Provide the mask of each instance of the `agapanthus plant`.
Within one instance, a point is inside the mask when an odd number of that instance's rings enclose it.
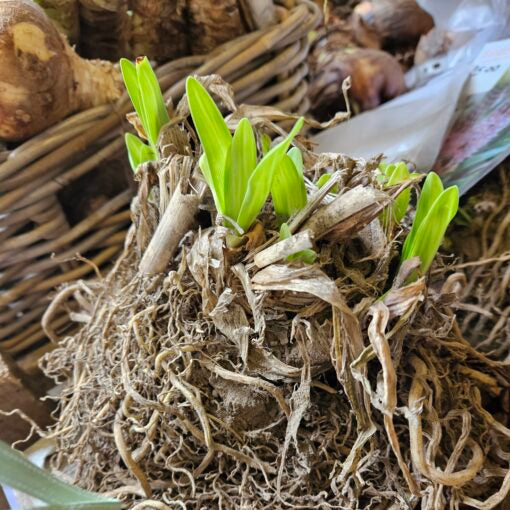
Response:
[[[393,224],[398,224],[404,217],[409,207],[411,192],[410,187],[402,191],[388,207],[384,209],[381,215],[381,221],[384,227],[388,228]],[[410,173],[407,165],[403,162],[398,162],[393,164],[386,164],[382,163],[378,166],[381,172],[381,179],[385,187],[388,187],[400,184],[421,174],[416,173]]]
[[[161,128],[170,120],[168,114],[157,78],[147,58],[138,58],[135,64],[124,58],[120,60],[120,65],[124,82],[130,98],[140,121],[144,133],[139,133],[147,140],[148,144],[138,137],[130,133],[126,133],[125,138],[130,163],[134,172],[139,165],[147,161],[156,160],[158,156],[157,147],[157,142]]]
[[[401,263],[417,255],[421,262],[420,270],[422,274],[428,271],[444,238],[447,227],[457,213],[459,202],[459,191],[457,185],[445,189],[438,175],[430,171],[425,181],[418,200],[415,216],[411,230],[404,243],[401,256]]]
[[[205,179],[211,190],[217,211],[223,218],[226,225],[234,230],[239,237],[251,228],[264,205],[271,191],[276,192],[279,211],[285,215],[295,207],[295,203],[281,194],[281,188],[290,180],[295,183],[293,172],[297,172],[293,158],[297,159],[296,153],[292,151],[287,155],[290,144],[303,125],[304,119],[300,118],[286,138],[270,150],[257,162],[257,151],[255,137],[251,124],[246,117],[241,120],[232,136],[221,113],[211,97],[202,85],[194,77],[188,77],[186,84],[186,89],[191,115],[204,152],[199,161],[200,167]],[[283,176],[278,176],[275,187],[273,186],[275,175],[283,168]],[[289,162],[293,164],[294,170],[290,170]]]

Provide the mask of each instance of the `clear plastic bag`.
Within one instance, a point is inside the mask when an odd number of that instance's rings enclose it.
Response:
[[[396,98],[371,111],[362,114],[344,123],[318,134],[315,139],[321,152],[341,152],[357,157],[368,158],[382,153],[390,161],[402,159],[415,164],[418,170],[427,171],[431,169],[440,151],[444,137],[450,127],[458,100],[476,57],[487,42],[510,37],[510,0],[418,0],[420,5],[434,17],[435,28],[420,40],[418,55],[419,63],[408,72],[406,79],[410,92]]]
[[[432,15],[435,26],[429,33],[422,37],[416,50],[415,61],[415,66],[408,74],[407,79],[408,85],[415,87],[425,84],[431,77],[453,68],[463,63],[470,63],[475,59],[487,42],[504,38],[510,36],[510,2],[505,0],[432,0],[417,0],[421,7]]]

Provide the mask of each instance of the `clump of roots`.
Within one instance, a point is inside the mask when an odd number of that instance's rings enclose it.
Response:
[[[457,264],[458,272],[462,271],[461,281],[463,285],[457,312],[462,332],[472,345],[496,359],[510,361],[510,161],[506,161],[499,169],[483,181],[480,186],[465,199],[456,223],[451,230],[451,237],[453,241],[462,239],[462,243],[453,246],[459,257]]]
[[[260,216],[268,241],[261,246],[235,252],[224,250],[225,228],[204,222],[212,200],[203,193],[198,224],[182,237],[164,274],[148,277],[139,271],[140,260],[175,192],[200,194],[200,179],[193,170],[182,184],[183,169],[196,166],[195,136],[184,120],[185,104],[177,107],[177,119],[170,129],[161,167],[141,169],[139,194],[133,205],[134,221],[125,250],[112,272],[103,279],[63,289],[48,310],[46,321],[74,295],[83,311],[73,316],[84,323],[78,334],[60,339],[48,331],[60,345],[43,360],[45,372],[62,385],[58,420],[49,434],[57,438],[58,450],[51,460],[54,469],[72,469],[76,482],[84,487],[117,496],[132,508],[419,508],[454,508],[464,505],[490,510],[502,501],[510,489],[510,431],[506,425],[501,402],[510,385],[507,365],[484,356],[465,340],[452,310],[457,301],[455,274],[442,281],[404,283],[417,266],[405,263],[397,273],[394,265],[397,246],[406,227],[383,233],[377,217],[391,196],[381,190],[374,176],[375,162],[356,161],[343,156],[304,154],[309,178],[328,169],[342,190],[337,199],[311,187],[308,209],[290,223],[296,232],[318,227],[317,214],[328,232],[315,231],[318,262],[309,266],[280,260],[261,267],[275,241],[269,214]],[[257,117],[260,130],[273,127]],[[324,216],[324,210],[335,212],[335,218]]]

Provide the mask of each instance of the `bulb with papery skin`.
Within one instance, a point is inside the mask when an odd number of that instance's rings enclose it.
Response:
[[[352,16],[352,30],[356,41],[362,46],[379,49],[385,47],[389,43],[407,43],[416,44],[419,38],[433,28],[434,22],[431,16],[419,6],[415,0],[365,0],[357,5]]]

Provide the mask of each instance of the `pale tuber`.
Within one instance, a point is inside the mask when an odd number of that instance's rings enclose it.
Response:
[[[0,5],[0,96],[0,139],[9,140],[21,140],[40,132],[75,111],[106,103],[120,97],[123,89],[119,71],[112,63],[95,60],[86,60],[79,57],[55,27],[42,8],[30,0],[1,0]]]

